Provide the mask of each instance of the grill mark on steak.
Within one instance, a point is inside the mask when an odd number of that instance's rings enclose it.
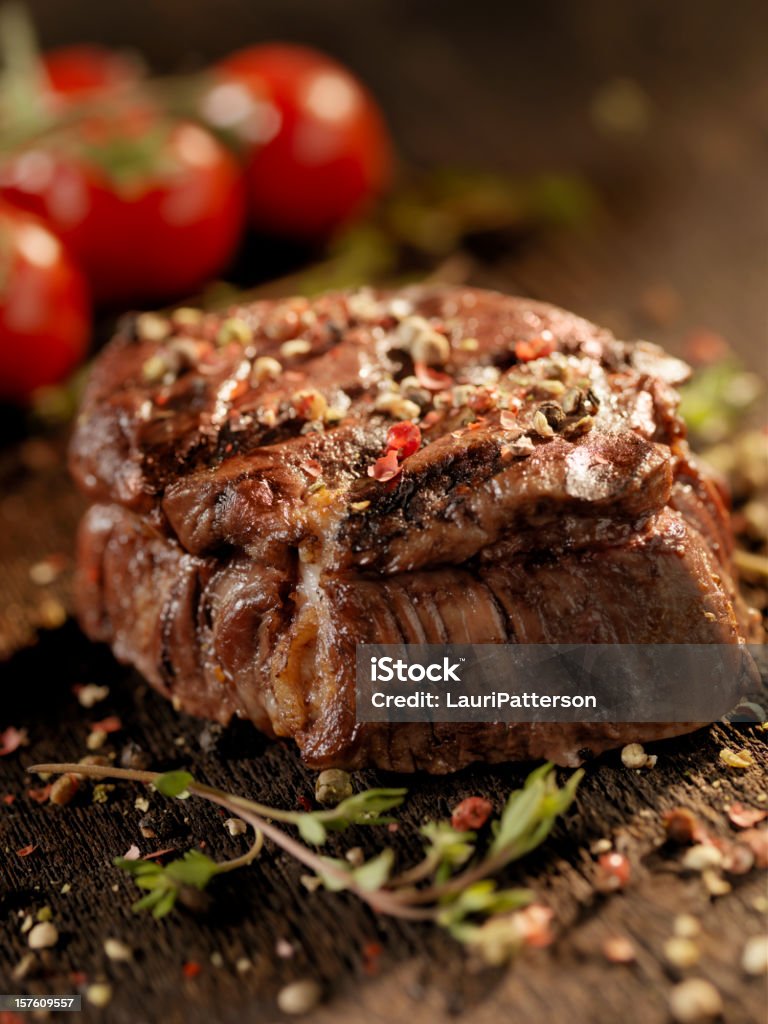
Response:
[[[159,620],[159,636],[160,640],[159,663],[159,671],[161,679],[167,692],[171,695],[176,672],[173,662],[172,649],[170,644],[174,617],[178,610],[178,603],[174,593],[183,585],[184,579],[181,575],[174,583],[163,605]]]
[[[548,757],[564,764],[579,763],[580,752],[686,731],[687,725],[428,724],[358,725],[354,711],[354,655],[357,643],[649,642],[738,643],[750,636],[751,621],[732,580],[727,500],[720,486],[688,453],[674,389],[687,369],[651,345],[618,342],[607,332],[553,307],[476,290],[429,287],[394,294],[368,292],[259,303],[232,311],[254,336],[244,344],[215,344],[223,318],[206,314],[193,337],[149,341],[127,326],[97,361],[73,441],[71,467],[84,490],[96,499],[80,530],[77,599],[84,630],[133,664],[179,708],[224,722],[238,714],[271,735],[294,736],[308,764],[445,772],[470,763]],[[402,409],[420,426],[422,445],[397,464],[398,475],[388,482],[374,478]],[[148,359],[170,360],[180,344],[198,360],[159,380],[146,373]],[[441,357],[431,370],[402,347],[407,336],[426,332]],[[279,377],[250,382],[260,357],[280,360]],[[306,407],[296,395],[309,387],[319,394]],[[332,402],[342,414],[323,420]],[[544,352],[526,363],[520,352]]]
[[[452,471],[460,455],[451,447],[459,442],[444,438],[411,457],[403,470],[404,485],[386,495],[373,482],[359,482],[353,492],[354,501],[368,500],[372,503],[367,516],[345,515],[338,528],[337,543],[329,562],[335,569],[355,565],[387,572],[399,572],[447,562],[463,562],[490,544],[520,533],[518,548],[539,543],[530,520],[538,513],[537,531],[546,526],[562,542],[577,546],[583,532],[583,544],[591,544],[597,519],[609,520],[620,528],[623,523],[636,521],[663,507],[669,496],[672,481],[669,455],[659,446],[650,445],[629,431],[622,434],[599,434],[575,446],[557,437],[537,447],[531,455],[482,480]],[[569,515],[567,535],[562,532],[563,515]],[[575,455],[585,456],[578,466],[572,462]],[[440,460],[441,446],[447,449],[445,460]],[[464,493],[455,493],[466,484]]]
[[[315,458],[322,464],[322,476],[337,498],[338,517],[350,501],[366,500],[373,489],[384,514],[390,490],[392,510],[403,507],[410,516],[409,492],[424,486],[449,490],[497,475],[505,433],[492,426],[473,437],[449,411],[424,433],[429,443],[420,456],[422,476],[412,480],[410,467],[392,489],[382,488],[365,476],[367,467],[383,452],[388,419],[373,413],[373,404],[388,373],[396,380],[410,363],[396,348],[397,319],[388,312],[393,298],[367,299],[361,314],[354,296],[335,295],[315,302],[260,303],[234,312],[254,333],[252,345],[217,348],[208,339],[219,330],[221,318],[208,316],[199,331],[200,362],[169,383],[143,380],[143,368],[153,359],[171,358],[177,335],[160,342],[115,340],[99,361],[88,389],[72,448],[72,468],[81,485],[99,500],[113,500],[144,512],[161,506],[168,527],[192,554],[214,553],[224,544],[249,548],[275,532],[274,515],[259,530],[260,516],[220,514],[243,491],[243,506],[251,506],[261,478],[264,497],[281,478],[280,467],[293,459],[293,481],[280,512],[285,523],[285,543],[295,543],[304,531],[325,538],[328,523],[305,515],[303,491],[296,477],[296,461]],[[597,422],[627,430],[623,402],[658,382],[632,368],[635,350],[573,316],[545,305],[472,290],[416,289],[404,295],[415,316],[435,316],[453,345],[445,368],[457,382],[479,382],[490,369],[512,366],[513,380],[534,385],[546,373],[541,361],[515,363],[515,344],[547,334],[576,377],[582,373],[605,398]],[[229,404],[246,422],[212,424],[215,396],[227,381],[236,381],[242,365],[279,354],[284,339],[306,341],[311,353],[282,360],[286,371],[280,380],[244,388]],[[331,400],[343,391],[351,403],[341,424],[316,434],[302,434],[306,426],[289,408],[294,394],[309,385]],[[278,406],[278,424],[261,423],[251,414],[265,402]],[[462,337],[472,332],[478,350],[461,349]],[[674,402],[667,396],[664,416],[675,423]],[[655,350],[645,351],[644,365],[664,358]],[[323,334],[323,324],[331,319],[341,330]],[[462,436],[449,436],[458,422]],[[437,507],[429,515],[445,514]],[[358,543],[351,529],[350,544]],[[406,560],[401,567],[417,567]]]
[[[507,613],[503,605],[499,600],[492,587],[484,580],[482,580],[486,588],[490,600],[496,613],[500,622],[503,623],[504,643],[520,643],[524,642],[518,633],[515,622]]]

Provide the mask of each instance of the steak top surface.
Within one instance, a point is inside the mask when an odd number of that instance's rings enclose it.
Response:
[[[421,286],[394,293],[367,290],[257,303],[233,309],[228,317],[183,309],[167,318],[148,313],[126,321],[95,365],[71,447],[71,466],[76,479],[89,496],[134,510],[193,555],[241,549],[256,557],[281,558],[279,548],[299,548],[305,558],[331,569],[362,568],[392,573],[465,560],[498,541],[521,551],[545,542],[576,548],[607,540],[665,507],[685,446],[674,386],[687,377],[687,366],[649,343],[624,343],[579,317],[545,304],[469,288]]]

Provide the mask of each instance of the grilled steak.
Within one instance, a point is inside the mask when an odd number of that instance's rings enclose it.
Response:
[[[688,369],[652,345],[623,343],[583,320],[547,305],[471,289],[420,287],[396,293],[357,292],[252,304],[223,317],[181,310],[168,319],[146,314],[127,323],[95,365],[71,448],[72,473],[95,503],[81,525],[78,596],[81,621],[89,636],[111,643],[118,657],[133,664],[179,708],[223,721],[241,715],[272,735],[294,737],[308,763],[445,772],[472,762],[550,757],[561,763],[577,763],[583,751],[683,731],[685,725],[359,725],[355,721],[353,672],[357,642],[432,642],[739,643],[750,633],[750,617],[734,590],[726,495],[688,452],[675,391]]]

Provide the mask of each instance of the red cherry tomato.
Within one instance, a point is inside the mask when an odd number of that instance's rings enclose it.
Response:
[[[215,128],[233,131],[246,147],[246,173],[253,222],[259,229],[302,239],[323,238],[357,214],[389,185],[393,157],[389,137],[380,111],[370,94],[350,72],[327,56],[307,48],[285,44],[251,47],[235,53],[215,66],[216,81],[203,98],[202,113]]]
[[[85,279],[58,239],[40,220],[0,202],[0,399],[20,402],[26,400],[36,388],[57,383],[76,367],[86,352],[90,330],[90,312]]]
[[[62,102],[86,100],[102,94],[116,91],[135,84],[142,78],[138,63],[123,54],[93,45],[78,45],[49,50],[42,57],[42,66],[45,73],[45,87]]]
[[[108,120],[89,117],[76,127],[49,138],[43,146],[23,150],[0,167],[0,190],[7,199],[43,217],[66,242],[86,273],[98,303],[121,304],[177,298],[194,291],[225,268],[235,252],[245,217],[245,193],[241,169],[233,156],[206,130],[191,122],[167,121],[149,109],[133,105]]]

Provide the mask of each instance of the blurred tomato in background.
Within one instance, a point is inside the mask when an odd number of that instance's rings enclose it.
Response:
[[[214,83],[203,99],[200,112],[213,127],[233,133],[243,147],[251,217],[257,229],[300,239],[323,239],[366,209],[389,185],[392,169],[392,149],[381,111],[368,91],[350,72],[326,55],[305,47],[279,44],[249,47],[233,54],[213,67]]]
[[[129,88],[137,84],[143,76],[143,70],[138,60],[132,56],[95,45],[77,45],[50,50],[41,58],[41,69],[43,73],[43,88],[50,93],[55,105],[64,106]]]
[[[0,399],[19,402],[28,399],[35,389],[55,383],[76,367],[86,353],[90,332],[90,307],[85,279],[59,239],[37,218],[0,202]]]
[[[320,52],[300,46],[275,44],[247,48],[196,74],[161,81],[148,76],[140,59],[102,46],[83,43],[40,53],[30,21],[21,7],[0,5],[0,116],[0,199],[4,204],[3,319],[0,323],[0,398],[25,401],[36,387],[61,381],[84,355],[88,330],[88,292],[99,312],[162,304],[194,296],[207,284],[234,271],[241,285],[267,264],[277,236],[289,245],[319,247],[373,205],[390,183],[393,152],[381,112],[363,85],[341,65]],[[253,232],[249,249],[239,247],[249,222]]]
[[[237,247],[245,217],[245,197],[242,173],[235,157],[199,124],[170,119],[146,106],[129,105],[115,109],[110,117],[88,115],[74,129],[68,126],[17,153],[0,168],[0,190],[6,199],[43,217],[66,243],[87,274],[97,303],[110,305],[169,300],[192,292],[228,267]]]

